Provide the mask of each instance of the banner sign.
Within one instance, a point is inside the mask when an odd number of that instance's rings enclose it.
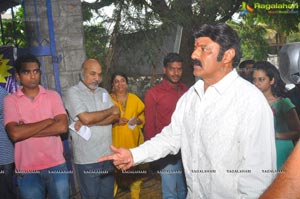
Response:
[[[17,82],[15,77],[14,62],[14,47],[12,46],[1,46],[0,49],[0,86],[1,86],[11,93],[16,92],[17,88]]]

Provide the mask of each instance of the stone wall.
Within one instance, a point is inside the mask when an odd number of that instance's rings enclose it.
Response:
[[[85,52],[83,32],[82,14],[81,7],[81,0],[51,0],[53,21],[54,27],[57,55],[59,60],[58,65],[59,65],[60,83],[62,94],[68,88],[75,84],[79,81],[79,73],[81,65],[85,58],[86,57]],[[34,2],[33,0],[25,0],[26,23],[28,39],[31,46],[45,45],[49,45],[49,31],[47,13],[46,0],[36,1],[37,5],[37,19],[35,15]],[[55,82],[53,70],[52,57],[48,56],[40,57],[40,59],[45,66],[44,70],[45,70],[44,82],[42,82],[45,86],[51,89],[55,89]],[[40,34],[40,41],[38,41],[38,34]],[[37,23],[40,29],[37,32]]]

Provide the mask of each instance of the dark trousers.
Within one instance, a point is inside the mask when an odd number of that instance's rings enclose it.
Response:
[[[16,199],[16,188],[14,182],[13,184],[14,167],[14,163],[10,163],[12,164],[0,165],[0,198],[3,199]]]
[[[114,194],[113,195],[114,189],[114,168],[111,161],[107,161],[105,162],[101,162],[89,164],[75,164],[76,171],[78,183],[80,190],[82,199],[112,199]]]

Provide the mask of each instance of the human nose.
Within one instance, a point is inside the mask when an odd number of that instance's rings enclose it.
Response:
[[[260,82],[255,79],[252,80],[254,81],[252,81],[255,86],[258,86],[259,83]]]
[[[199,55],[200,56],[198,51],[196,50],[198,49],[194,49],[194,50],[191,56],[192,59],[198,59]]]
[[[95,80],[97,81],[101,81],[101,75],[95,75]]]
[[[33,71],[31,71],[30,74],[30,78],[32,79],[36,78],[36,73]]]
[[[180,73],[181,69],[177,68],[174,68],[174,74],[177,75]]]

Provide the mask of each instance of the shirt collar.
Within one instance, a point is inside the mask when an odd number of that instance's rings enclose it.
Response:
[[[211,86],[213,87],[217,90],[216,91],[220,93],[221,94],[226,91],[227,88],[231,85],[232,85],[233,81],[240,76],[238,74],[236,70],[237,69],[234,69],[219,81],[213,85]]]
[[[20,96],[25,96],[25,95],[22,90],[23,88],[23,86],[20,86],[16,93],[17,96],[22,97]],[[38,95],[46,93],[46,90],[43,86],[39,85],[39,91]]]
[[[236,69],[233,69],[232,71],[225,76],[219,81],[213,85],[209,86],[215,88],[216,91],[220,94],[221,94],[226,91],[226,90],[232,83],[235,79],[239,77],[237,72]],[[199,94],[204,94],[204,84],[203,80],[199,80],[195,83],[194,87],[195,91]]]
[[[176,87],[175,87],[170,83],[169,82],[166,78],[163,78],[163,81],[161,82],[163,86],[168,88],[169,89],[176,89]],[[178,82],[177,87],[180,91],[181,90],[183,89],[183,84],[180,80],[180,82]]]

